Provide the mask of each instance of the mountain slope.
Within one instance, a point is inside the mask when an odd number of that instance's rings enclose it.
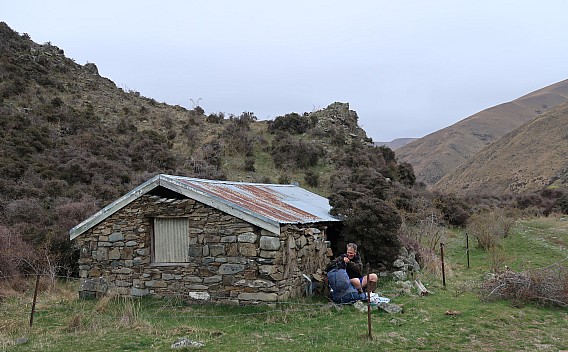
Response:
[[[504,135],[546,111],[568,101],[568,80],[564,80],[523,96],[515,100],[486,109],[441,130],[435,132],[397,149],[396,153],[399,161],[403,161],[412,164],[418,181],[433,185],[445,175],[486,146],[494,142]]]
[[[385,146],[393,150],[396,150],[418,139],[416,138],[397,138],[389,142],[375,142],[375,145],[380,146]]]
[[[398,165],[390,148],[372,146],[372,141],[358,124],[357,112],[349,109],[349,103],[336,102],[323,109],[302,114],[292,113],[277,117],[272,121],[258,121],[253,112],[244,112],[239,115],[216,113],[207,115],[199,105],[190,110],[177,106],[172,106],[141,96],[138,92],[121,90],[109,79],[100,76],[94,63],[80,65],[64,55],[64,51],[49,43],[37,44],[26,34],[21,35],[10,29],[5,22],[0,23],[0,267],[6,276],[6,260],[26,254],[31,265],[38,260],[76,265],[77,261],[68,238],[68,230],[90,215],[153,176],[160,173],[211,179],[288,184],[293,182],[327,198],[345,188],[358,193],[364,180],[372,184],[375,197],[392,198],[404,195],[407,203],[414,178],[410,165]],[[14,251],[12,244],[17,238],[22,248]],[[15,272],[18,264],[10,264]]]
[[[467,160],[457,168],[447,174],[433,186],[435,190],[460,194],[499,194],[537,192],[548,186],[568,187],[568,102],[543,114],[506,135],[494,143],[488,146]]]

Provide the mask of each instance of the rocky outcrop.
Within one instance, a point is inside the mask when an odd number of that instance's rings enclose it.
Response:
[[[326,135],[331,137],[335,144],[351,144],[353,140],[357,140],[372,146],[371,139],[367,137],[366,133],[358,124],[358,116],[356,112],[349,109],[349,103],[334,102],[324,109],[318,110],[310,113],[310,117],[316,119],[316,129],[317,129]]]

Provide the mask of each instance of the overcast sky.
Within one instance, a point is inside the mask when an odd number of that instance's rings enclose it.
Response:
[[[271,119],[290,112],[302,113],[324,108],[335,101],[348,102],[359,117],[359,123],[375,141],[387,141],[401,137],[421,137],[450,125],[486,108],[515,99],[535,90],[568,78],[568,0],[372,0],[366,1],[256,0],[158,1],[0,0],[0,19],[20,34],[28,33],[36,43],[50,42],[79,64],[95,63],[101,75],[110,79],[120,88],[133,90],[158,101],[191,108],[197,103],[206,113],[219,112],[238,114],[250,110],[260,119]]]

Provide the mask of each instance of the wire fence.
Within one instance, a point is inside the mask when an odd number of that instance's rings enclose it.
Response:
[[[336,303],[324,295],[314,294],[313,298],[301,298],[293,300],[270,302],[259,304],[238,305],[229,303],[195,300],[195,298],[188,293],[170,293],[160,301],[165,308],[173,302],[177,305],[183,304],[188,307],[198,308],[211,307],[222,305],[228,308],[234,308],[239,307],[251,309],[261,309],[261,311],[255,312],[241,312],[228,315],[197,315],[192,311],[191,319],[221,319],[256,316],[283,313],[307,313],[321,311],[328,311],[332,309],[341,309],[344,307],[353,305],[353,303]],[[74,277],[64,276],[56,276],[48,274],[42,274],[32,275],[23,275],[0,276],[0,281],[7,282],[11,280],[21,279],[28,281],[28,286],[32,285],[32,280],[36,278],[41,279],[35,284],[39,286],[39,296],[38,300],[42,301],[42,296],[54,292],[56,295],[58,290],[77,291],[77,296],[73,298],[67,297],[69,301],[82,301],[79,297],[79,285],[83,279]],[[134,302],[140,301],[146,299],[146,297],[138,297],[110,296],[107,299],[116,299],[124,301],[128,300]],[[26,293],[22,293],[30,300],[30,305],[32,299],[30,294],[33,290],[28,289]],[[82,305],[74,305],[80,309],[89,309]],[[382,291],[381,294],[391,293],[395,293],[395,291]],[[171,314],[172,316],[181,314],[177,312]]]
[[[189,294],[177,293],[158,299],[147,297],[106,296],[96,299],[79,299],[79,288],[82,278],[44,274],[15,276],[1,276],[0,281],[6,284],[9,280],[20,281],[20,292],[13,292],[12,308],[16,308],[17,312],[10,317],[0,318],[0,329],[9,326],[13,334],[28,333],[35,331],[54,331],[56,336],[62,333],[79,333],[93,329],[111,334],[119,327],[138,329],[146,329],[158,339],[169,336],[170,343],[174,343],[176,337],[186,336],[196,341],[201,341],[210,344],[220,339],[216,332],[238,340],[232,342],[232,348],[239,345],[243,350],[258,349],[259,341],[241,341],[240,329],[246,331],[250,330],[232,327],[250,324],[258,329],[258,336],[283,336],[287,334],[271,330],[267,332],[261,329],[267,324],[274,324],[278,326],[311,325],[307,321],[317,321],[319,325],[318,333],[336,328],[337,322],[343,320],[343,311],[354,304],[336,304],[324,296],[294,299],[286,301],[247,305],[219,304],[215,302],[204,302],[192,300]],[[0,285],[0,303],[4,298],[6,303],[0,312],[9,313],[9,297],[2,297],[4,290]],[[14,345],[14,341],[6,341],[7,334],[0,334],[0,346],[6,348]],[[34,284],[38,287],[37,302],[34,293]],[[285,328],[286,331],[297,332],[297,328]],[[267,344],[276,344],[272,338]],[[375,321],[380,318],[375,311]]]

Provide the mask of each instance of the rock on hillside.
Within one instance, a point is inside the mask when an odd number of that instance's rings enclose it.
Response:
[[[521,97],[513,101],[492,107],[477,113],[448,127],[421,138],[395,151],[399,161],[407,162],[413,165],[417,180],[430,185],[434,184],[452,170],[486,146],[496,141],[501,137],[545,112],[568,101],[568,80],[564,80]]]

